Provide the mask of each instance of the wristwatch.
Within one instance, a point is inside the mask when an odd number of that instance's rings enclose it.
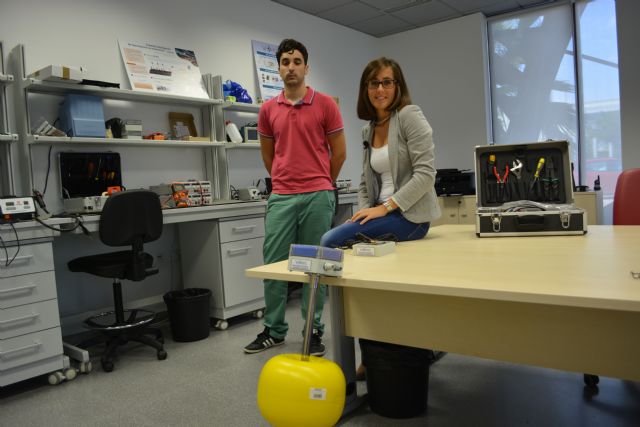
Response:
[[[390,198],[383,202],[383,206],[386,208],[387,212],[390,212],[394,210],[394,208],[391,203],[391,199]]]

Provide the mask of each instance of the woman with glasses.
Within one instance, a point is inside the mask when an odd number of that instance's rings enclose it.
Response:
[[[398,241],[418,240],[424,238],[428,231],[430,222],[441,215],[434,186],[436,171],[434,164],[434,147],[431,128],[419,107],[411,104],[410,95],[401,68],[395,60],[382,57],[370,62],[364,69],[360,82],[357,110],[359,118],[370,122],[362,128],[364,150],[363,169],[359,191],[359,210],[345,223],[325,233],[321,240],[321,246],[342,247],[354,242],[369,239],[392,239]],[[365,377],[365,365],[361,363],[356,372],[356,378],[362,381]]]
[[[322,246],[340,247],[351,242],[367,239],[390,238],[398,241],[421,240],[427,233],[431,221],[441,216],[434,186],[436,171],[434,164],[434,147],[431,128],[419,107],[411,104],[410,95],[401,68],[395,60],[382,57],[369,62],[361,76],[357,108],[359,118],[370,121],[362,129],[364,149],[363,171],[359,188],[359,210],[345,223],[325,233],[321,241]]]

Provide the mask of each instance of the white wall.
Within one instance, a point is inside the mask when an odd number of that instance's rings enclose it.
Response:
[[[486,59],[486,23],[483,14],[475,14],[382,38],[380,45],[382,54],[397,60],[402,68],[408,83],[413,102],[422,108],[434,131],[434,138],[437,168],[474,169],[474,146],[489,143],[488,117],[490,113],[488,88],[486,84],[487,72]]]
[[[638,23],[640,19],[640,3],[636,0],[616,0],[616,9],[618,40],[621,115],[622,157],[623,169],[640,167],[640,49],[638,49],[638,40],[640,40],[640,27]]]
[[[121,83],[123,88],[129,88],[117,43],[118,38],[193,49],[196,53],[202,73],[220,74],[241,83],[254,97],[257,89],[251,46],[252,39],[278,44],[284,38],[292,37],[303,42],[308,47],[310,72],[307,82],[320,91],[339,97],[344,120],[348,149],[348,157],[341,176],[357,181],[361,167],[360,121],[356,115],[357,83],[363,66],[377,51],[376,39],[366,35],[265,0],[190,0],[179,2],[167,0],[56,0],[46,2],[31,0],[1,0],[0,5],[0,38],[5,44],[5,56],[17,44],[24,44],[26,52],[26,69],[28,73],[50,64],[85,66],[89,71],[88,78]],[[111,302],[109,281],[67,271],[66,262],[76,256],[105,251],[94,236],[92,241],[82,236],[65,236],[54,241],[56,268],[61,314],[74,324],[82,316],[81,312],[109,307]],[[165,176],[167,181],[199,171],[203,160],[192,150],[159,149],[153,150],[126,147],[116,150],[121,152],[125,182],[131,188],[161,181]],[[176,234],[174,227],[166,227],[161,241],[150,247],[159,257],[160,274],[136,285],[124,287],[125,300],[150,301],[181,284]],[[260,178],[266,175],[258,150],[238,150],[231,158],[231,183],[240,186],[245,178]],[[37,148],[36,185],[43,186],[47,148]],[[56,173],[52,173],[49,181],[57,181]],[[167,163],[167,156],[175,161]]]
[[[408,79],[414,102],[422,107],[435,132],[437,167],[473,168],[473,147],[488,141],[484,53],[485,18],[478,14],[380,39],[373,38],[266,0],[219,1],[195,0],[182,1],[62,0],[44,2],[33,0],[2,0],[0,7],[0,39],[5,42],[6,53],[18,43],[25,44],[27,73],[50,64],[81,65],[89,70],[88,78],[118,82],[126,89],[128,85],[117,44],[117,38],[194,49],[203,73],[220,74],[241,83],[254,96],[257,89],[251,46],[251,39],[275,43],[286,37],[293,37],[305,43],[310,53],[308,82],[318,90],[339,97],[345,125],[348,153],[341,177],[351,179],[357,185],[360,176],[362,153],[360,130],[364,123],[358,119],[355,111],[359,78],[366,63],[377,56],[386,55],[399,61]],[[67,272],[66,262],[77,255],[104,251],[99,242],[76,236],[66,236],[55,241],[57,281],[62,315],[74,323],[85,311],[108,307],[111,303],[108,280],[101,284],[88,276]],[[124,179],[130,187],[146,185],[166,177],[166,181],[200,170],[198,156],[187,150],[177,156],[180,164],[166,166],[162,157],[176,154],[173,149],[151,150],[140,148],[121,148]],[[173,227],[166,227],[162,240],[150,248],[158,255],[161,274],[124,290],[126,300],[150,301],[181,284],[176,232]],[[238,150],[230,155],[230,183],[242,187],[266,175],[258,151]],[[46,147],[37,152],[36,183],[43,181],[46,162]]]
[[[375,38],[265,0],[219,1],[195,0],[182,1],[64,0],[41,2],[34,0],[3,0],[0,6],[0,40],[4,40],[7,52],[20,42],[26,46],[26,70],[31,72],[50,64],[82,65],[89,69],[89,78],[122,83],[125,88],[129,86],[118,49],[117,39],[154,42],[164,45],[189,48],[195,50],[202,73],[219,74],[243,84],[254,97],[257,89],[250,41],[254,39],[278,44],[285,37],[295,37],[306,45],[310,54],[308,83],[319,90],[339,97],[346,126],[346,132],[349,154],[354,150],[359,154],[361,124],[356,115],[357,83],[363,64],[375,55],[376,47]],[[359,157],[349,156],[344,168],[345,177],[357,178],[360,167]],[[261,161],[257,166],[256,177],[265,176]]]

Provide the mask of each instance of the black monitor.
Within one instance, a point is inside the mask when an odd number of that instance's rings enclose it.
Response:
[[[70,198],[96,196],[100,195],[110,187],[117,186],[122,186],[121,166],[119,153],[109,152],[60,152],[59,157],[60,176],[62,199]]]

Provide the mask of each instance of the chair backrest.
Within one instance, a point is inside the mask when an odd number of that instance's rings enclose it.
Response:
[[[618,177],[615,190],[613,206],[613,225],[640,225],[640,167],[623,171]]]
[[[161,205],[157,194],[148,190],[128,190],[111,195],[105,204],[100,218],[99,229],[99,235],[102,242],[109,246],[135,246],[156,240],[161,236],[163,224]]]

